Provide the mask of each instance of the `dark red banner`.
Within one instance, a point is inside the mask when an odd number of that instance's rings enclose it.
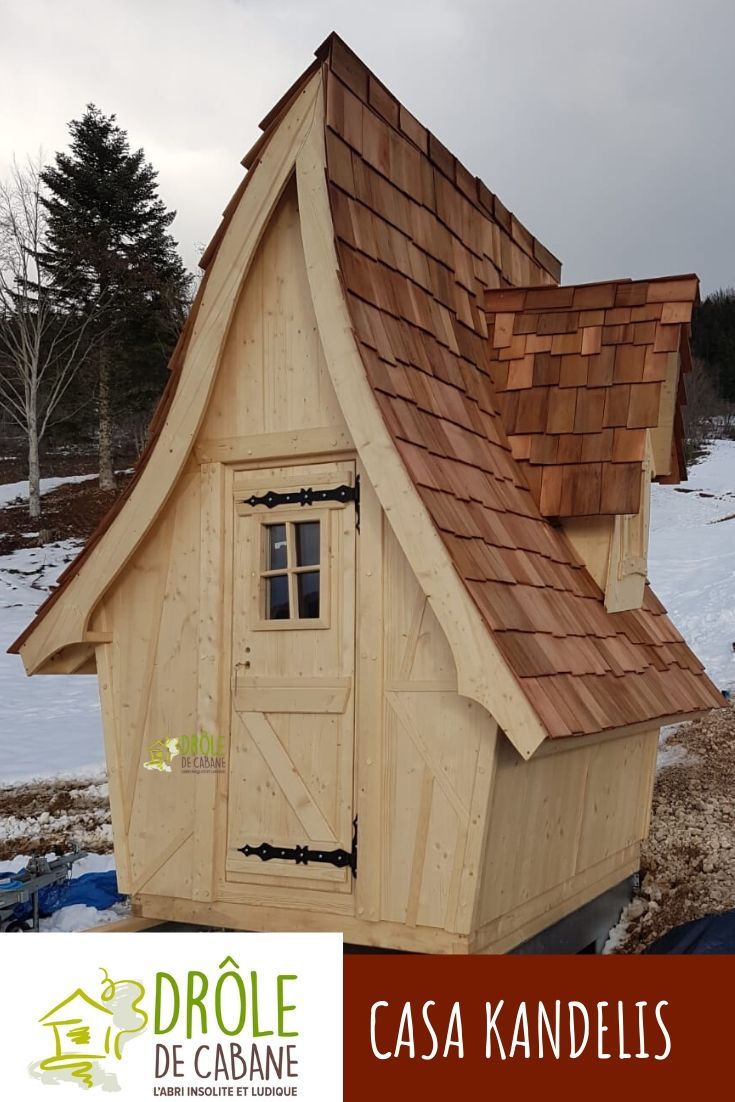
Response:
[[[423,1100],[477,1098],[496,1088],[512,1089],[517,1099],[536,1086],[553,1099],[555,1089],[586,1088],[597,1102],[662,1090],[668,1100],[692,1097],[705,1083],[731,1078],[733,1039],[731,993],[735,985],[735,957],[540,957],[464,957],[370,956],[345,958],[345,1102],[414,1098]]]

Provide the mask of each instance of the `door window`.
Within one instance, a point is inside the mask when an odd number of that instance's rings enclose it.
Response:
[[[264,568],[260,574],[260,588],[262,616],[265,621],[287,621],[296,626],[301,621],[318,621],[323,619],[323,569],[322,520],[314,519],[262,524],[262,561]],[[304,627],[316,625],[304,623]]]

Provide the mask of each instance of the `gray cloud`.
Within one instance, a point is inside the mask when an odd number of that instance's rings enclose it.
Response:
[[[386,83],[563,261],[567,281],[699,271],[705,291],[735,282],[735,224],[730,210],[735,152],[729,114],[735,82],[730,54],[735,36],[735,6],[728,0],[614,0],[378,0],[372,2],[197,0],[0,0],[0,70],[5,93],[0,99],[0,172],[11,159],[43,148],[47,155],[66,144],[66,123],[92,101],[117,117],[159,170],[162,197],[179,212],[173,228],[192,267],[241,175],[239,158],[257,136],[257,122],[310,60],[314,49],[335,28]]]

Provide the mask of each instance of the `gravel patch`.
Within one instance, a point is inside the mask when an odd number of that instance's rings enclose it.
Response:
[[[679,726],[665,733],[654,790],[651,831],[641,853],[641,892],[624,911],[607,944],[605,952],[638,953],[674,926],[711,914],[735,908],[735,705],[692,723]]]

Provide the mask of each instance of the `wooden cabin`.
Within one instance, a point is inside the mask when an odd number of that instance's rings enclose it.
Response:
[[[680,412],[695,276],[560,286],[560,263],[334,35],[262,123],[262,135],[243,161],[247,172],[202,260],[205,274],[134,480],[15,646],[29,674],[97,674],[100,688],[118,878],[140,916],[252,930],[342,930],[349,943],[446,953],[508,952],[613,889],[635,873],[648,827],[659,727],[720,705],[721,697],[645,582],[650,482],[685,478]]]

